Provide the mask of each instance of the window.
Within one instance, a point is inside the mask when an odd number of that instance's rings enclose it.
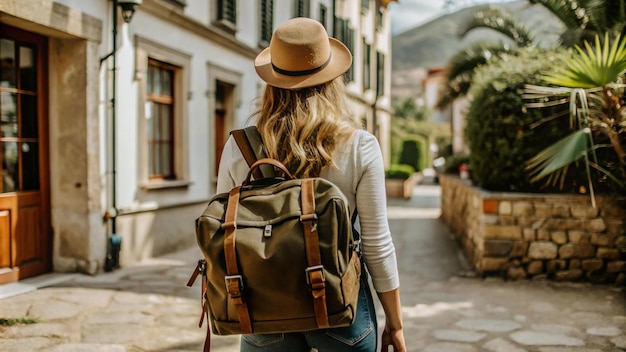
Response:
[[[326,28],[327,26],[327,15],[328,11],[327,7],[323,4],[320,4],[319,13],[319,20],[322,25]]]
[[[377,52],[377,74],[376,78],[377,82],[376,92],[377,96],[383,96],[385,93],[385,56],[382,52]]]
[[[382,29],[384,24],[384,9],[381,5],[379,8],[378,6],[377,17],[377,25],[379,29]]]
[[[177,51],[153,42],[142,37],[137,37],[135,41],[137,46],[136,53],[136,74],[139,90],[139,114],[143,117],[139,120],[138,129],[138,181],[141,188],[147,190],[189,186],[189,175],[188,166],[189,150],[186,144],[187,139],[187,118],[186,113],[189,88],[189,75],[191,64],[191,57]]]
[[[369,10],[369,0],[361,0],[361,11],[365,13]]]
[[[40,100],[38,96],[41,90],[38,86],[37,70],[39,57],[37,45],[7,38],[0,38],[0,146],[0,158],[2,165],[0,172],[0,193],[40,190],[40,171],[39,166],[40,148],[38,104]]]
[[[261,25],[260,32],[260,45],[263,47],[268,47],[271,39],[273,31],[273,0],[261,0],[261,9],[260,14],[261,18],[260,21]]]
[[[233,32],[236,31],[237,23],[237,4],[236,0],[217,0],[217,7],[216,11],[217,15],[217,25],[225,28]]]
[[[151,59],[150,58],[147,81],[147,101],[149,106],[149,110],[146,116],[147,120],[148,166],[149,179],[176,179],[174,168],[174,103],[175,101],[173,85],[175,71],[179,68]]]
[[[309,17],[310,1],[308,0],[295,0],[294,17]]]
[[[366,42],[364,37],[363,39],[363,73],[362,71],[363,79],[363,89],[366,90],[371,88],[371,45]]]
[[[351,28],[348,20],[337,17],[335,17],[334,36],[337,39],[343,42],[350,51],[352,53],[354,53],[354,29]],[[346,76],[349,81],[354,81],[354,69],[352,64],[349,69],[346,73]],[[353,56],[353,62],[354,60],[354,54]]]

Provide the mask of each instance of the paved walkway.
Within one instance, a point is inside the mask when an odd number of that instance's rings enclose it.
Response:
[[[390,224],[397,250],[401,275],[403,308],[409,351],[432,352],[492,351],[497,352],[569,352],[626,351],[626,295],[622,288],[574,283],[558,283],[543,281],[527,281],[507,282],[497,278],[484,279],[473,277],[459,254],[459,250],[439,220],[439,187],[420,185],[411,200],[389,200]],[[49,275],[10,286],[0,286],[0,298],[10,288],[24,293],[0,300],[0,319],[36,319],[37,323],[0,326],[0,351],[36,351],[81,352],[200,351],[206,330],[197,328],[199,313],[199,282],[191,289],[184,286],[201,253],[194,247],[184,251],[146,261],[138,265],[93,277],[82,275]],[[211,349],[215,352],[238,352],[238,337],[213,336]]]

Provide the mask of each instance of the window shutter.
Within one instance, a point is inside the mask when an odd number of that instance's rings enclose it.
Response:
[[[350,28],[349,21],[335,16],[334,21],[334,37],[342,42],[349,49],[351,53],[354,53],[354,29]],[[354,55],[352,56],[353,63],[350,68],[346,73],[346,76],[349,81],[354,81],[354,70],[353,66],[354,62]]]
[[[261,34],[261,45],[268,45],[271,39],[273,28],[273,0],[262,0],[261,5],[261,26],[260,30]]]
[[[346,44],[351,53],[354,53],[354,48],[355,48],[354,41],[354,29],[352,29],[349,25],[349,21],[345,20],[346,31],[347,33]],[[350,81],[354,81],[354,54],[352,56],[352,64],[349,69],[347,73],[349,82]]]
[[[218,19],[227,21],[233,23],[231,24],[236,24],[236,15],[237,11],[236,6],[237,5],[236,0],[218,0]]]
[[[326,29],[327,25],[327,8],[325,5],[321,4],[320,3],[319,14],[320,18],[320,22]],[[327,30],[328,32],[328,29]]]
[[[366,42],[364,37],[363,40],[363,89],[365,90],[371,88],[371,45]]]
[[[296,17],[304,17],[305,15],[305,8],[304,10],[305,5],[305,1],[303,0],[297,0],[296,3]]]
[[[385,72],[384,73],[385,65],[385,56],[382,52],[377,52],[377,83],[376,92],[377,96],[380,96],[384,95]]]

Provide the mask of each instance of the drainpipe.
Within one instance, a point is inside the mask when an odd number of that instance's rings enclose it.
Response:
[[[112,84],[112,96],[110,100],[111,112],[111,206],[104,215],[104,219],[109,221],[110,225],[110,233],[107,239],[107,249],[104,271],[109,272],[120,267],[119,262],[119,255],[121,247],[121,238],[117,233],[116,219],[118,214],[117,203],[117,181],[116,154],[117,139],[116,132],[116,73],[117,25],[118,0],[112,0],[112,51],[100,60],[100,64],[111,56],[112,58],[112,76],[111,80]]]

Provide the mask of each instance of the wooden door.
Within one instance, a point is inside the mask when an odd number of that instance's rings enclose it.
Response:
[[[227,111],[226,102],[226,93],[227,89],[226,85],[218,81],[216,84],[216,104],[214,114],[215,118],[215,122],[214,126],[215,130],[215,170],[215,174],[217,175],[221,158],[221,157],[228,134],[225,130],[225,123]]]
[[[51,235],[49,189],[47,94],[47,38],[38,35],[0,24],[0,159],[2,167],[0,173],[0,284],[15,281],[47,272],[51,269]]]

